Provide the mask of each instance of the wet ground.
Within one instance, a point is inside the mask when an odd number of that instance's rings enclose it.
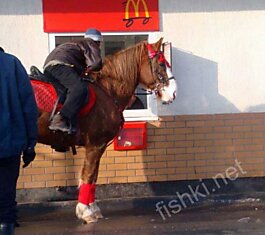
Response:
[[[16,229],[16,235],[96,235],[191,235],[233,235],[237,234],[254,235],[265,234],[265,203],[251,202],[245,202],[243,203],[233,203],[213,205],[203,205],[183,210],[178,213],[173,213],[178,211],[170,209],[162,205],[161,213],[156,211],[155,204],[151,207],[145,207],[134,209],[122,209],[122,203],[117,204],[117,210],[113,210],[103,209],[105,218],[94,224],[82,224],[81,221],[77,220],[74,213],[74,204],[72,204],[56,208],[50,207],[35,208],[30,210],[22,209],[19,220],[20,227]]]

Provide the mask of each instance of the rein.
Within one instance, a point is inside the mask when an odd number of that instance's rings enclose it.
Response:
[[[156,85],[154,89],[153,90],[149,89],[141,88],[142,91],[145,91],[145,93],[139,93],[137,92],[133,94],[137,95],[147,95],[145,96],[155,94],[162,88],[158,87],[162,85],[160,84],[164,84],[168,81],[171,80],[175,80],[175,78],[173,77],[170,78],[168,78],[164,79],[164,82],[158,83]]]

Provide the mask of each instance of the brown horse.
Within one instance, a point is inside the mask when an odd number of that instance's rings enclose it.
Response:
[[[95,185],[97,181],[100,159],[108,144],[118,133],[123,123],[123,119],[122,112],[125,108],[139,83],[143,84],[146,88],[152,90],[163,102],[170,103],[175,99],[176,93],[176,83],[172,74],[168,75],[169,70],[167,61],[160,50],[162,41],[162,37],[159,41],[153,44],[149,44],[145,41],[139,43],[133,46],[105,58],[104,65],[101,71],[91,75],[95,81],[92,85],[96,95],[96,102],[89,114],[83,117],[79,117],[78,124],[80,130],[75,137],[58,132],[53,132],[48,129],[50,113],[40,110],[38,122],[39,133],[38,142],[48,145],[64,147],[76,145],[85,147],[86,154],[80,176],[80,184],[78,202],[76,209],[77,217],[89,223],[97,221],[98,218],[102,218],[102,214],[95,202]]]

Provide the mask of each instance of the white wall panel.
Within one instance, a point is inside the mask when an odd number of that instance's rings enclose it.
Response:
[[[159,113],[176,114],[221,113],[240,112],[265,111],[265,0],[254,0],[250,1],[242,0],[160,0],[161,24],[161,35],[165,35],[165,39],[172,42],[173,46],[173,70],[178,80],[179,86],[179,96],[177,101],[173,105],[167,106],[159,106]]]
[[[0,44],[6,51],[15,55],[20,59],[28,71],[32,64],[36,65],[41,68],[42,68],[44,60],[48,53],[48,34],[44,33],[43,30],[42,0],[0,0],[0,23],[1,27],[0,34]]]

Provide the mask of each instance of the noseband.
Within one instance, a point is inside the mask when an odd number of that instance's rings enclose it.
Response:
[[[156,94],[160,92],[159,91],[163,90],[164,87],[167,82],[172,79],[176,79],[173,77],[169,78],[164,76],[155,68],[153,62],[152,64],[152,60],[158,56],[158,60],[161,65],[159,66],[163,66],[166,68],[164,69],[169,68],[171,67],[167,60],[166,59],[162,51],[155,51],[150,44],[147,44],[148,54],[150,64],[151,68],[152,74],[158,78],[158,80],[155,84],[155,88],[153,90]]]

